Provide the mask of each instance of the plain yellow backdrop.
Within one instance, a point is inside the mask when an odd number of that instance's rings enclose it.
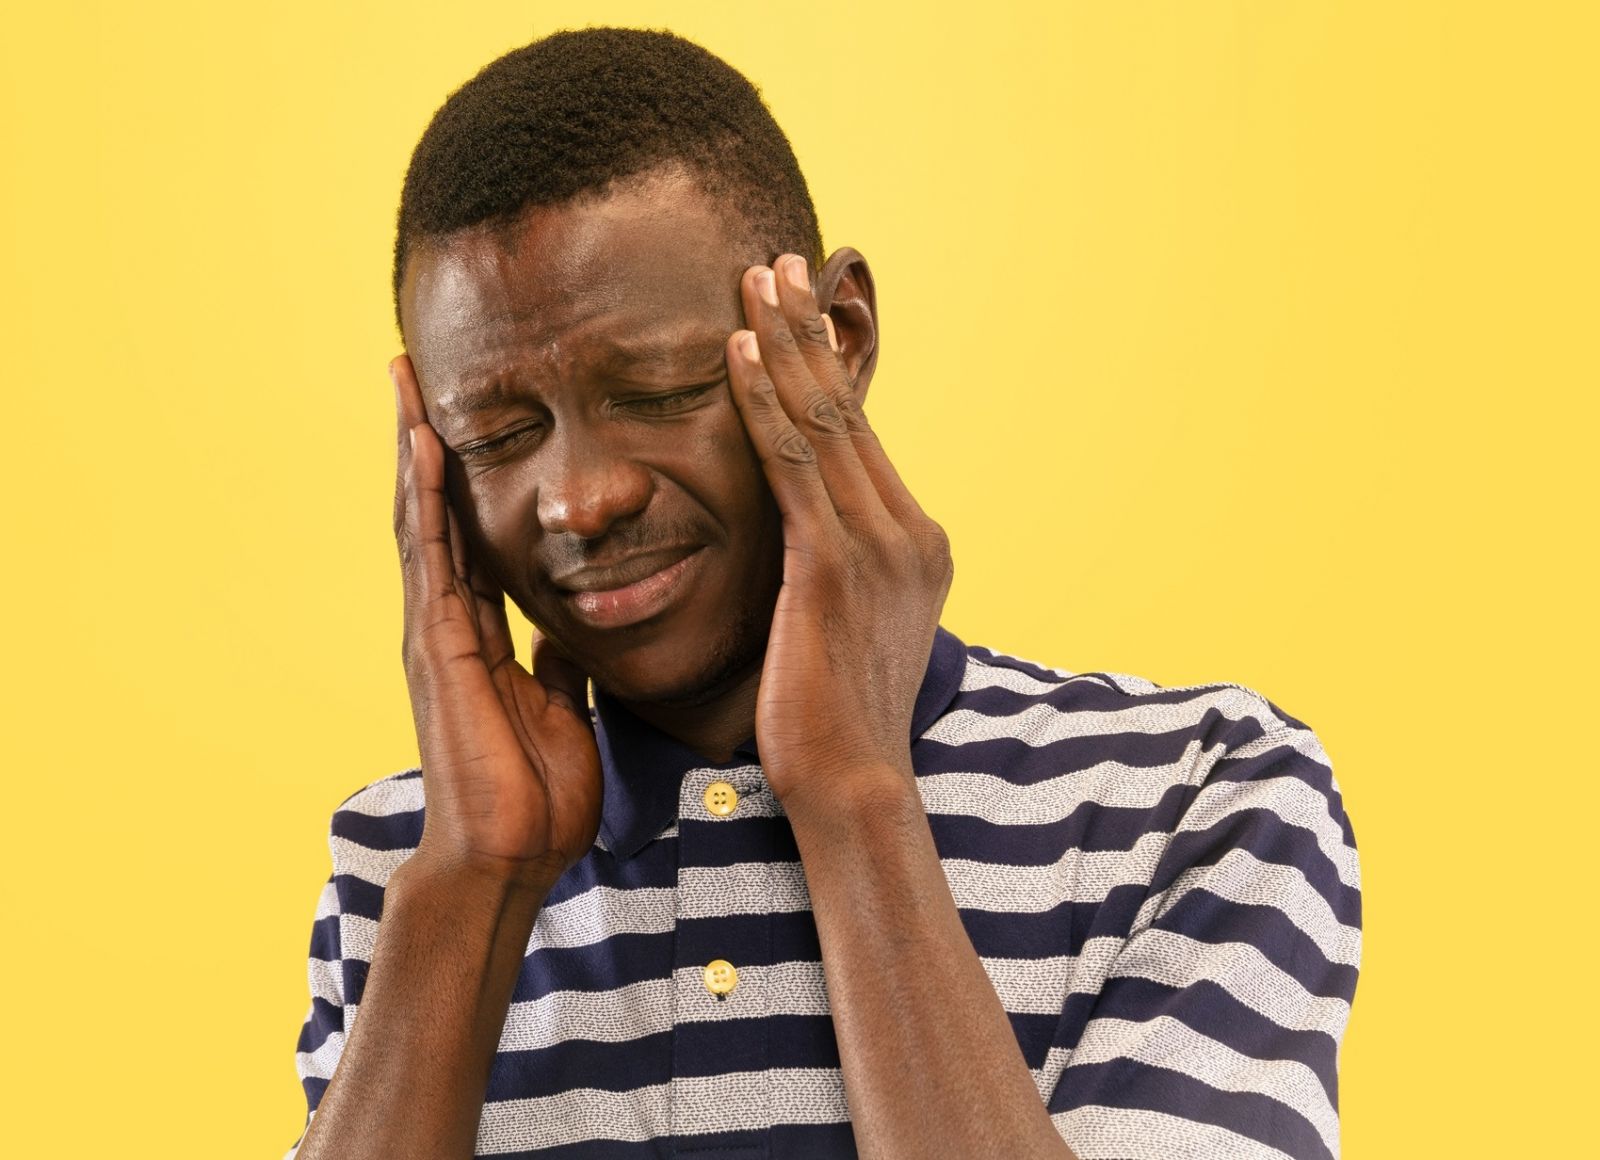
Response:
[[[4,1052],[8,1155],[276,1157],[298,1137],[305,1108],[294,1070],[312,912],[328,869],[327,818],[346,794],[415,760],[400,654],[400,592],[390,521],[394,459],[389,268],[397,193],[411,147],[445,95],[499,53],[557,28],[602,23],[671,28],[720,54],[759,85],[808,174],[827,246],[855,245],[877,275],[884,346],[868,410],[913,492],[952,535],[958,571],[943,622],[963,638],[1072,670],[1251,684],[1317,730],[1333,759],[1361,849],[1366,897],[1365,963],[1341,1066],[1346,1157],[1563,1155],[1593,1142],[1578,1121],[1594,1086],[1591,933],[1594,480],[1597,298],[1595,24],[1587,5],[1416,3],[660,4],[51,3],[9,13],[0,46],[5,555]]]

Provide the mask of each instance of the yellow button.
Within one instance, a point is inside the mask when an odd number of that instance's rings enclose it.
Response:
[[[723,817],[732,814],[736,808],[739,796],[734,786],[725,781],[716,781],[709,784],[704,793],[704,802],[708,811],[715,816]]]
[[[718,959],[706,965],[703,972],[705,987],[712,993],[721,998],[734,990],[738,982],[737,971],[730,962]]]

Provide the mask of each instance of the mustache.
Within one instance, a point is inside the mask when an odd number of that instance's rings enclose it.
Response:
[[[589,538],[560,535],[546,538],[539,565],[546,574],[563,576],[584,568],[610,565],[635,556],[671,549],[699,546],[709,542],[699,527],[681,521],[657,520],[648,524],[641,520],[615,525],[600,536]]]

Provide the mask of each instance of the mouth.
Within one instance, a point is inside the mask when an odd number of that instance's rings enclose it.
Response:
[[[694,574],[698,571],[704,548],[700,547],[640,579],[616,588],[578,591],[562,589],[562,599],[576,620],[592,628],[616,628],[639,623],[665,611],[689,590]]]

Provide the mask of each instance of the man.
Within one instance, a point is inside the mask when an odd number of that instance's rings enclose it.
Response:
[[[705,50],[664,32],[597,28],[559,33],[500,58],[448,99],[417,146],[402,194],[393,285],[406,352],[391,363],[399,415],[396,527],[406,594],[403,649],[422,763],[366,786],[335,811],[309,969],[313,999],[297,1055],[309,1106],[299,1159],[381,1157],[1324,1157],[1338,1153],[1337,1058],[1359,962],[1359,881],[1353,841],[1327,758],[1313,731],[1249,688],[1223,683],[1169,689],[1123,673],[1072,674],[964,644],[937,623],[953,575],[946,538],[900,481],[862,410],[879,349],[875,285],[864,257],[845,247],[823,258],[816,217],[794,155],[751,84]],[[507,594],[538,627],[528,672],[516,662],[503,607]]]

